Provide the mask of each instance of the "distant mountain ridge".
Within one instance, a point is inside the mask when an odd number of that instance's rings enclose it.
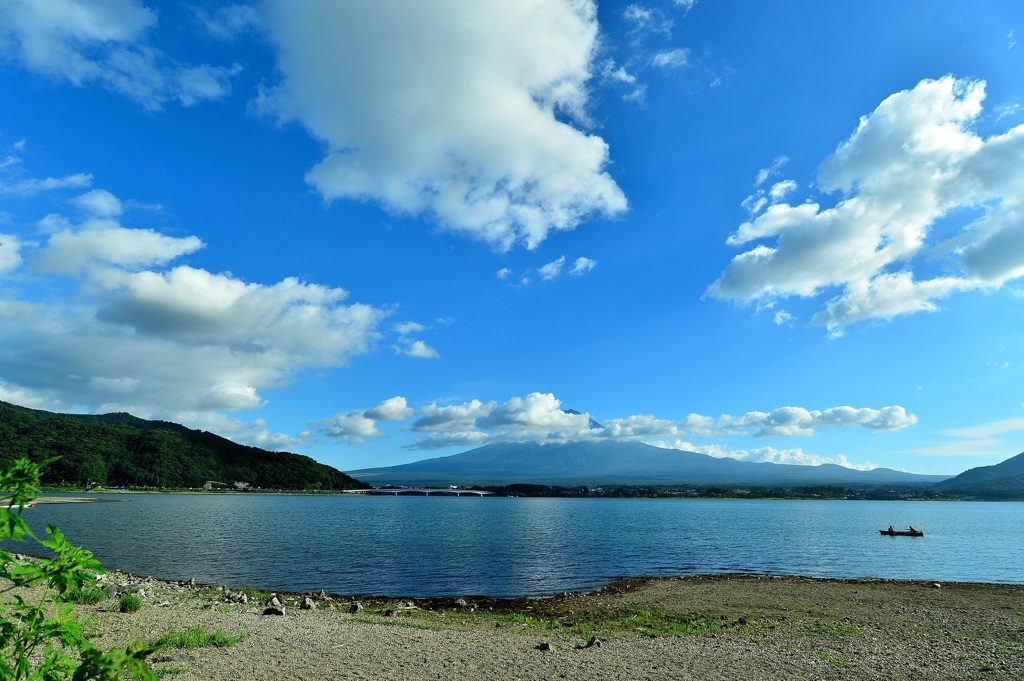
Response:
[[[253,487],[280,489],[315,489],[338,490],[367,488],[366,484],[309,457],[291,453],[270,451],[238,444],[209,432],[194,430],[173,422],[145,420],[123,412],[100,415],[62,414],[27,408],[0,401],[0,467],[5,467],[14,459],[24,457],[37,461],[60,457],[44,469],[43,483],[79,485],[95,483],[105,486],[134,486],[184,488],[202,487],[207,480],[231,485],[236,482],[247,483]]]
[[[972,468],[952,478],[943,481],[935,485],[937,489],[948,492],[993,499],[1008,498],[1020,498],[1024,493],[1024,451],[1022,453],[995,465]]]
[[[868,471],[855,470],[832,464],[814,466],[745,462],[730,458],[719,458],[699,453],[660,448],[638,442],[580,442],[543,444],[527,442],[487,445],[459,454],[390,467],[355,470],[349,473],[375,485],[502,485],[516,483],[536,483],[567,486],[648,485],[725,485],[748,486],[815,485],[882,486],[886,485],[931,486],[949,476],[918,475],[881,468]]]

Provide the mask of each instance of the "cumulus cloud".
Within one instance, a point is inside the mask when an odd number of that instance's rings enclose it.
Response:
[[[1024,125],[984,139],[972,129],[982,110],[986,83],[944,76],[890,96],[860,122],[853,134],[821,165],[817,184],[823,192],[841,195],[831,208],[814,201],[794,205],[781,201],[796,186],[785,180],[745,201],[753,219],[739,226],[726,243],[744,249],[706,291],[712,297],[748,302],[795,296],[811,298],[831,295],[811,321],[838,337],[852,323],[938,309],[935,302],[961,291],[997,288],[1024,275],[1024,229],[1021,201],[1024,196],[1024,169],[1018,161],[1024,152]],[[943,241],[932,233],[937,220],[959,220],[962,233]],[[922,264],[941,261],[946,276],[929,277]],[[759,185],[779,170],[781,162],[758,174]]]
[[[592,0],[559,0],[543,3],[449,0],[441,4],[411,1],[386,3],[297,2],[270,0],[263,5],[277,53],[280,82],[262,89],[254,108],[279,120],[299,122],[324,145],[324,159],[307,174],[307,181],[327,199],[372,199],[401,214],[433,215],[442,225],[506,251],[518,243],[534,249],[551,231],[572,229],[591,214],[615,215],[627,209],[625,196],[606,170],[610,149],[602,139],[581,129],[587,124],[588,82],[598,41],[596,9]]]
[[[585,257],[580,257],[575,260],[569,274],[579,276],[588,273],[596,267],[597,263],[595,260]]]
[[[552,393],[532,393],[524,397],[516,397],[503,404],[475,400],[466,403],[443,406],[432,404],[422,410],[422,416],[412,424],[411,430],[425,435],[412,444],[412,448],[429,449],[471,443],[531,441],[552,442],[579,441],[642,441],[662,446],[685,437],[724,437],[753,435],[757,437],[778,437],[811,436],[817,427],[858,428],[874,432],[896,431],[917,423],[917,417],[900,406],[890,406],[879,409],[842,406],[821,410],[810,410],[798,407],[783,407],[767,412],[749,412],[740,416],[725,415],[714,417],[691,414],[680,420],[663,419],[650,415],[637,415],[598,422],[589,414],[564,409],[562,403]]]
[[[393,348],[397,354],[424,359],[440,359],[440,353],[435,349],[428,345],[425,341],[401,338]]]
[[[4,285],[0,292],[0,398],[59,411],[128,411],[142,417],[166,418],[199,427],[215,423],[227,435],[266,445],[294,443],[289,437],[268,432],[263,424],[245,424],[223,413],[261,408],[265,402],[260,392],[286,384],[303,371],[343,366],[353,357],[369,352],[380,338],[379,328],[389,311],[347,301],[347,291],[288,278],[269,284],[244,281],[229,274],[215,273],[174,262],[203,246],[197,237],[171,237],[150,229],[123,226],[120,221],[124,204],[110,193],[95,189],[72,202],[87,215],[80,223],[57,213],[34,225],[39,229],[33,236],[0,237],[0,271]]]
[[[393,328],[399,335],[398,341],[391,346],[396,354],[425,359],[440,359],[440,354],[423,340],[411,338],[410,334],[421,333],[427,330],[427,327],[416,322],[408,321],[396,324]]]
[[[408,406],[407,399],[399,395],[383,401],[368,409],[343,412],[326,419],[309,422],[310,429],[322,435],[342,439],[351,445],[361,445],[369,437],[383,437],[384,433],[377,428],[377,423],[381,421],[403,421],[414,415],[414,410]]]
[[[917,416],[906,412],[902,406],[890,406],[879,409],[850,407],[846,406],[830,408],[825,410],[810,410],[799,407],[788,406],[775,409],[770,412],[753,411],[738,417],[724,415],[717,420],[717,428],[724,431],[752,431],[755,437],[780,436],[808,436],[813,434],[815,427],[825,426],[844,427],[858,427],[873,431],[891,431],[905,428],[917,422]]]
[[[708,445],[698,445],[685,441],[677,440],[670,442],[651,443],[665,448],[696,452],[719,458],[731,458],[750,462],[816,466],[826,464],[834,464],[857,470],[871,470],[879,467],[869,461],[862,464],[852,464],[844,454],[831,457],[806,453],[801,448],[783,449],[768,447],[749,449],[733,449],[716,444]]]
[[[137,0],[9,0],[0,5],[0,52],[19,60],[30,70],[66,80],[80,86],[94,83],[130,98],[147,109],[159,109],[168,102],[175,101],[188,106],[203,100],[221,98],[230,91],[230,80],[241,68],[237,66],[186,65],[170,59],[148,42],[148,34],[157,24],[158,14]]]
[[[21,245],[20,241],[16,236],[7,234],[0,234],[0,274],[14,270],[21,266],[22,260],[20,253]]]

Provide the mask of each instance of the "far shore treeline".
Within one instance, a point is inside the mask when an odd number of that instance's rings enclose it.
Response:
[[[253,488],[292,490],[331,490],[364,489],[370,486],[306,456],[243,446],[208,432],[193,430],[171,422],[143,420],[126,413],[98,415],[59,414],[25,408],[0,401],[0,469],[6,469],[15,459],[26,458],[38,462],[60,457],[45,468],[42,481],[45,485],[83,487],[91,484],[106,487],[201,488],[210,480],[233,488],[236,483]]]
[[[0,470],[22,457],[35,462],[52,461],[44,469],[44,486],[78,488],[93,486],[115,488],[314,491],[368,490],[377,487],[447,487],[452,484],[504,496],[825,498],[864,499],[957,499],[1024,500],[1024,452],[995,465],[972,468],[954,477],[913,475],[883,468],[863,473],[829,465],[817,467],[742,462],[690,452],[674,452],[670,458],[664,450],[639,443],[540,445],[536,443],[489,445],[460,454],[387,468],[350,471],[355,477],[302,455],[241,445],[214,434],[167,421],[145,420],[124,412],[98,415],[53,413],[0,402]]]

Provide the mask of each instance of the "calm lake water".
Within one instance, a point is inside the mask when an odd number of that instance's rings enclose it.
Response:
[[[415,497],[125,494],[108,496],[110,503],[42,505],[24,512],[40,536],[48,522],[59,526],[72,541],[93,551],[106,567],[168,579],[297,592],[322,590],[336,594],[428,597],[479,595],[510,597],[590,590],[618,577],[733,573],[849,578],[867,577],[956,581],[1024,583],[1024,503],[605,499],[546,499]],[[878,530],[912,524],[927,534],[921,538],[879,536]]]

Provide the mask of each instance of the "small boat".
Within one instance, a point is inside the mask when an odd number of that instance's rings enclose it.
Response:
[[[880,530],[880,534],[887,536],[913,536],[917,537],[924,536],[924,532],[913,528],[912,526],[905,530],[896,530],[891,526],[887,529]]]

